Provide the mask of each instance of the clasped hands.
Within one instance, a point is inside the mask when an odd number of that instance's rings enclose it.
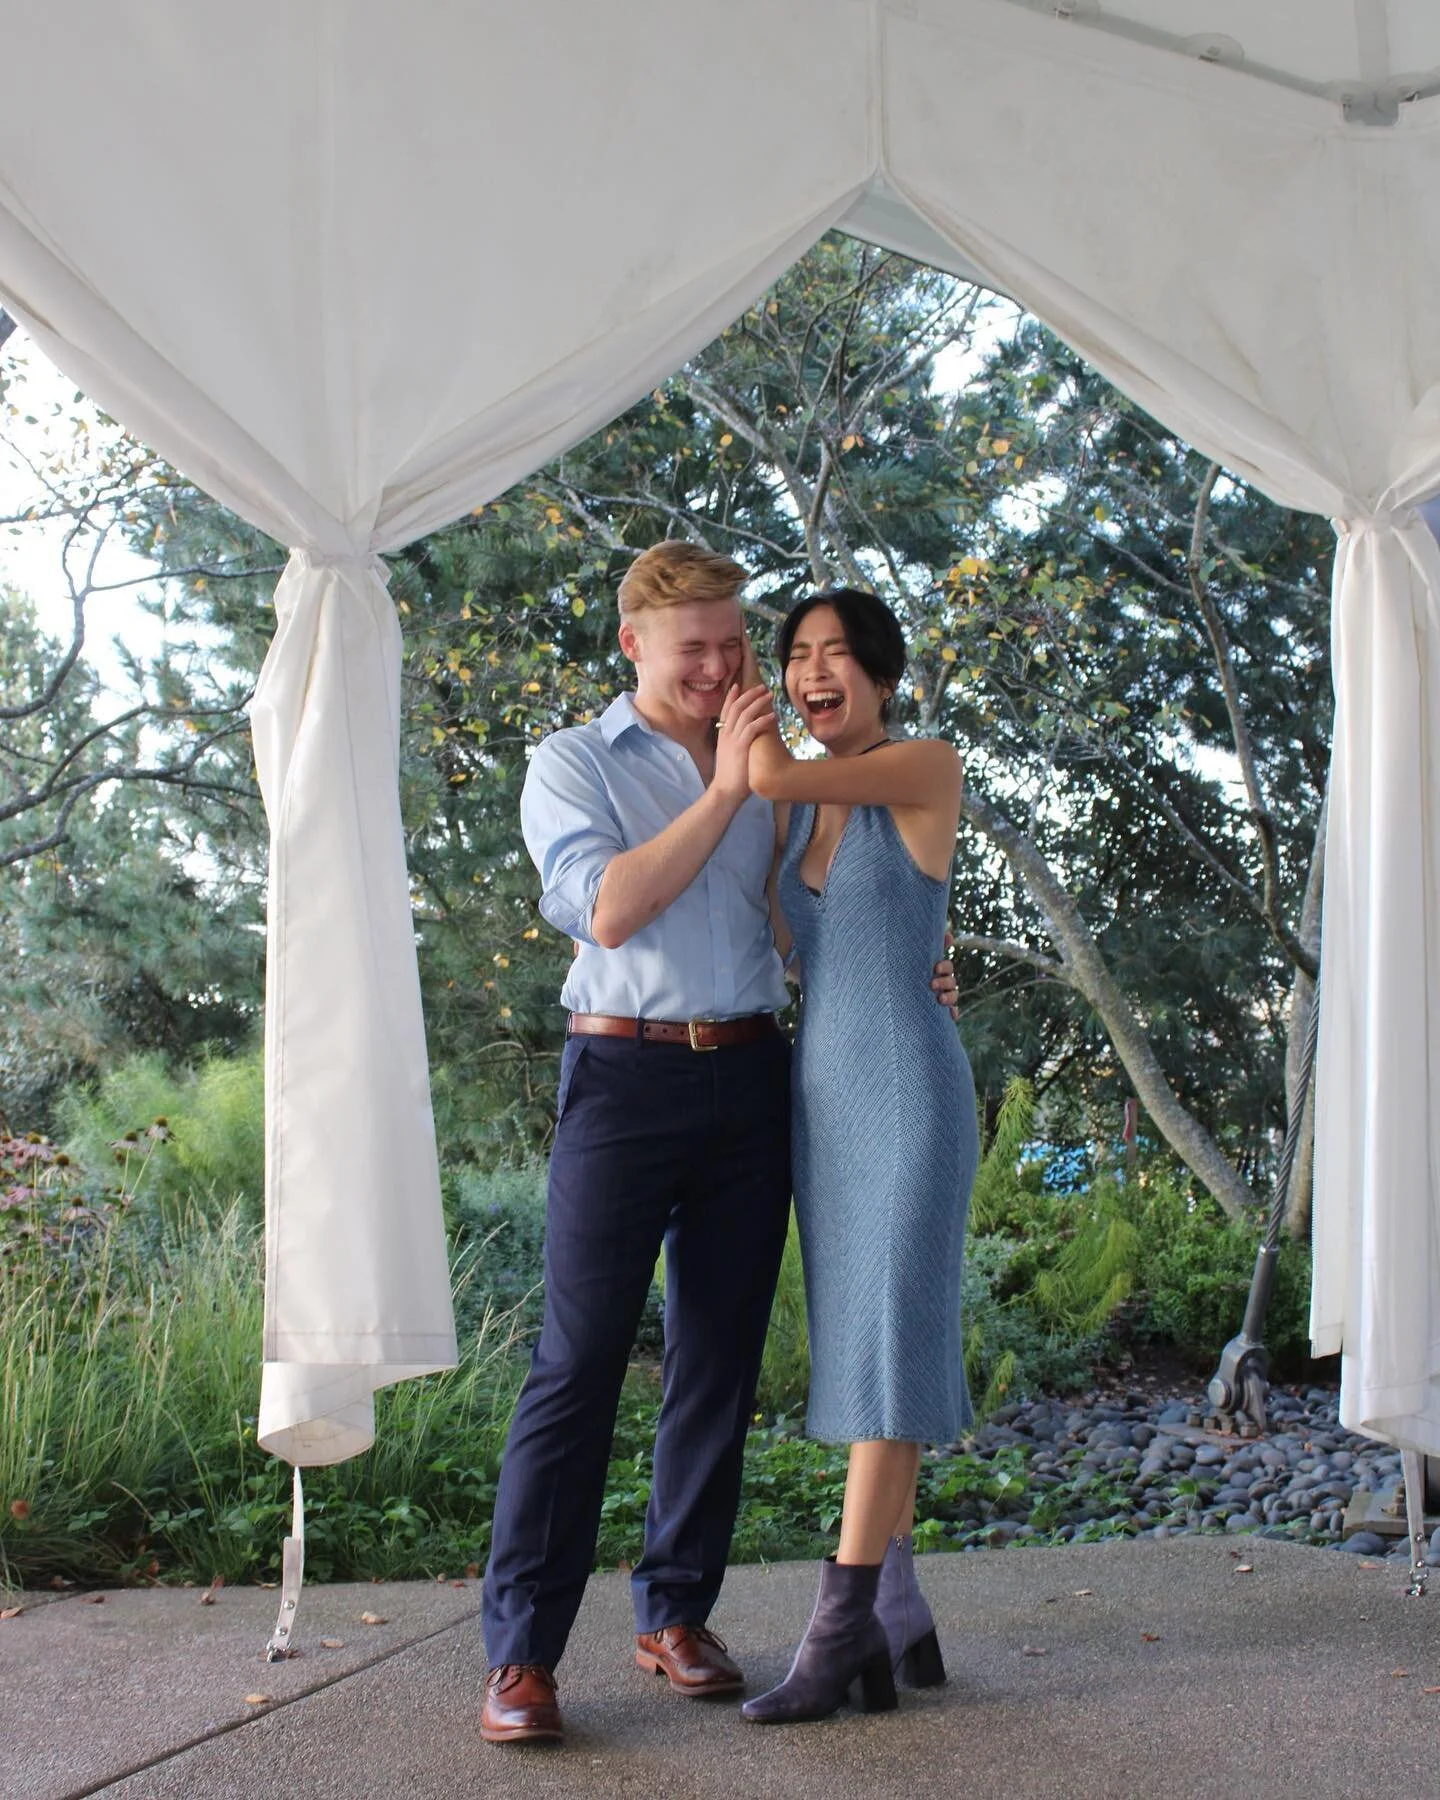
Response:
[[[746,636],[740,672],[726,694],[717,723],[715,786],[722,792],[740,801],[750,792],[749,762],[751,746],[762,736],[773,733],[779,739],[773,698],[760,670],[754,649]]]

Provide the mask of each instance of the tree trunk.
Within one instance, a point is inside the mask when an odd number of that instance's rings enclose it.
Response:
[[[1303,970],[1296,970],[1287,1029],[1286,1067],[1285,1071],[1287,1122],[1298,1103],[1303,1106],[1301,1130],[1286,1199],[1284,1229],[1295,1240],[1307,1240],[1311,1228],[1314,1164],[1314,1075],[1304,1095],[1299,1093],[1304,1043],[1315,998],[1315,984]],[[1304,947],[1317,959],[1319,955],[1324,858],[1328,818],[1328,793],[1319,813],[1299,925],[1299,937]]]
[[[1257,1199],[1204,1127],[1186,1111],[1174,1094],[1139,1018],[1109,971],[1099,947],[1073,901],[1034,844],[994,808],[967,788],[962,797],[962,815],[992,840],[1016,872],[1043,915],[1061,960],[1061,978],[1082,995],[1097,1012],[1144,1108],[1168,1144],[1232,1219],[1249,1216]]]

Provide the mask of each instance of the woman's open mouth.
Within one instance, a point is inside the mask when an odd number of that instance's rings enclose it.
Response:
[[[841,692],[831,689],[822,689],[802,695],[807,712],[814,714],[822,714],[836,712],[843,703],[844,697]]]

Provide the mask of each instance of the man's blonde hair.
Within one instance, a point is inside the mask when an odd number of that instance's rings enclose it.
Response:
[[[735,600],[748,578],[747,571],[731,559],[681,540],[667,540],[650,548],[637,557],[621,581],[617,596],[622,617],[632,617],[644,611],[666,608],[690,602],[717,602]]]

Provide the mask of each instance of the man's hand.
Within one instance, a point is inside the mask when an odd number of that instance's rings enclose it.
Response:
[[[718,722],[715,769],[711,789],[738,805],[750,792],[749,769],[749,746],[764,732],[775,729],[774,707],[768,688],[762,684],[743,689],[733,686],[726,697]]]
[[[959,1013],[959,992],[950,958],[953,951],[953,937],[947,926],[944,942],[946,956],[935,965],[934,974],[930,985],[936,996],[937,1004],[949,1009],[953,1021],[958,1023]]]

